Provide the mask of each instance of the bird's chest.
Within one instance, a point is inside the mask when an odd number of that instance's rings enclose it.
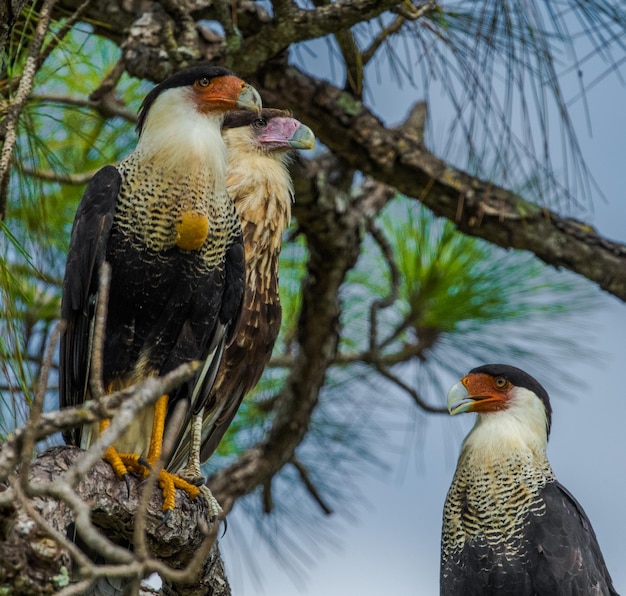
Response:
[[[234,207],[227,194],[225,188],[217,184],[209,172],[199,172],[176,176],[166,176],[158,172],[142,170],[138,172],[131,170],[125,172],[117,202],[113,230],[118,245],[129,244],[139,251],[165,254],[174,248],[182,254],[183,260],[193,261],[197,254],[201,256],[200,263],[206,266],[215,266],[224,253],[236,222]]]
[[[457,471],[446,500],[444,516],[444,541],[452,551],[461,548],[468,542],[482,544],[491,549],[501,551],[505,557],[518,552],[521,547],[524,528],[529,515],[544,515],[545,505],[540,495],[541,490],[552,477],[551,470],[529,459],[511,458],[477,464],[470,462]]]

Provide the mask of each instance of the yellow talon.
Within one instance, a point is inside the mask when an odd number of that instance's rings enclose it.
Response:
[[[191,499],[196,499],[200,492],[199,488],[187,482],[181,478],[175,475],[165,471],[161,471],[159,478],[159,486],[161,487],[163,496],[163,511],[173,510],[175,507],[175,499],[176,489],[185,490]]]
[[[155,402],[151,438],[147,456],[143,459],[140,455],[133,453],[119,453],[116,448],[112,446],[107,449],[103,457],[113,468],[118,478],[125,478],[130,471],[144,480],[150,473],[151,467],[156,464],[161,456],[163,436],[168,403],[168,395],[163,395]],[[159,483],[163,496],[163,512],[175,509],[175,502],[176,488],[185,491],[191,499],[196,499],[200,493],[200,489],[179,476],[173,474],[162,469],[159,475]],[[109,420],[102,420],[99,429],[101,434],[109,425]]]
[[[124,460],[114,447],[110,447],[104,452],[103,459],[110,464],[114,471],[118,479],[121,479],[128,474],[128,469],[124,462]]]

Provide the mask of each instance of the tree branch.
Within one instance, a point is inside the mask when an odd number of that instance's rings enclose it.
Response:
[[[82,593],[97,578],[145,577],[155,571],[180,581],[194,580],[185,569],[208,544],[214,543],[218,526],[214,525],[211,532],[207,531],[207,508],[202,499],[192,501],[185,493],[178,493],[176,507],[168,519],[163,521],[161,490],[152,491],[147,502],[145,525],[145,537],[149,554],[141,559],[125,548],[116,547],[111,540],[125,544],[132,540],[134,520],[140,506],[141,480],[131,477],[131,495],[127,494],[126,485],[117,479],[111,467],[99,459],[81,479],[74,490],[63,479],[84,457],[84,451],[73,447],[55,447],[37,457],[29,473],[29,489],[35,496],[31,498],[15,483],[4,491],[16,496],[12,499],[3,499],[4,503],[0,508],[0,524],[8,530],[0,545],[0,589],[11,585],[10,594],[53,594],[78,572],[84,579],[76,586],[69,586],[63,593]],[[201,577],[204,588],[198,588],[198,579],[193,589],[175,588],[178,594],[215,594],[225,595],[230,593],[222,572],[219,578],[214,575],[221,566],[219,552],[215,543],[210,554],[203,563]],[[66,536],[73,536],[74,529],[79,531],[84,543],[98,547],[105,543],[106,555],[119,562],[114,565],[96,565],[85,556],[93,557],[93,551],[68,541]],[[114,554],[118,551],[124,555],[121,559]],[[215,592],[206,589],[210,584]],[[88,519],[80,519],[86,514]]]
[[[262,63],[281,53],[284,49],[295,43],[318,38],[346,30],[357,24],[374,18],[391,9],[398,4],[398,0],[340,0],[333,3],[310,10],[296,9],[289,10],[285,17],[275,19],[258,33],[245,39],[238,50],[225,57],[225,63],[242,75],[248,76],[254,73]]]
[[[517,194],[455,168],[428,151],[421,142],[421,135],[407,127],[388,129],[362,104],[340,89],[309,76],[295,68],[282,66],[281,70],[267,69],[260,75],[258,84],[267,105],[286,105],[295,111],[298,117],[312,127],[322,142],[350,165],[396,191],[419,200],[436,214],[454,221],[461,231],[503,247],[530,251],[547,263],[558,268],[563,267],[586,277],[625,302],[626,298],[626,245],[606,239],[585,223],[564,217],[527,201]]]

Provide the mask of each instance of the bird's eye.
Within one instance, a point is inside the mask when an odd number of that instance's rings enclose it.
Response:
[[[196,82],[199,87],[205,87],[209,86],[210,82],[210,79],[206,77],[204,77],[202,78],[197,80]]]
[[[506,378],[502,376],[499,376],[495,378],[495,383],[496,387],[500,388],[504,388],[507,384],[508,382]]]
[[[267,125],[267,121],[265,118],[259,117],[254,120],[252,124],[254,128],[259,129],[265,128]]]

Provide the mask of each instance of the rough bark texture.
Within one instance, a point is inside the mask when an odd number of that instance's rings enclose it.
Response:
[[[69,577],[79,581],[81,574],[68,551],[53,538],[48,530],[37,523],[19,500],[15,499],[10,503],[4,503],[0,508],[0,593],[32,595],[53,594],[67,584]],[[180,569],[186,566],[204,541],[207,510],[205,503],[200,499],[194,502],[179,491],[177,495],[177,506],[167,521],[163,521],[161,493],[156,488],[148,501],[145,519],[145,541],[150,555],[173,569]],[[127,544],[133,541],[133,530],[142,490],[141,481],[131,477],[129,496],[124,482],[116,478],[110,465],[100,460],[75,488],[78,497],[90,505],[92,523],[115,544]],[[67,473],[84,452],[74,447],[53,447],[37,457],[29,472],[29,484],[33,490],[43,489]],[[67,537],[84,539],[83,530],[76,522],[74,513],[68,504],[49,496],[36,496],[29,500],[30,504],[46,521],[50,528]],[[168,586],[164,594],[230,594],[218,549],[215,543],[205,563],[199,581],[184,587]]]

